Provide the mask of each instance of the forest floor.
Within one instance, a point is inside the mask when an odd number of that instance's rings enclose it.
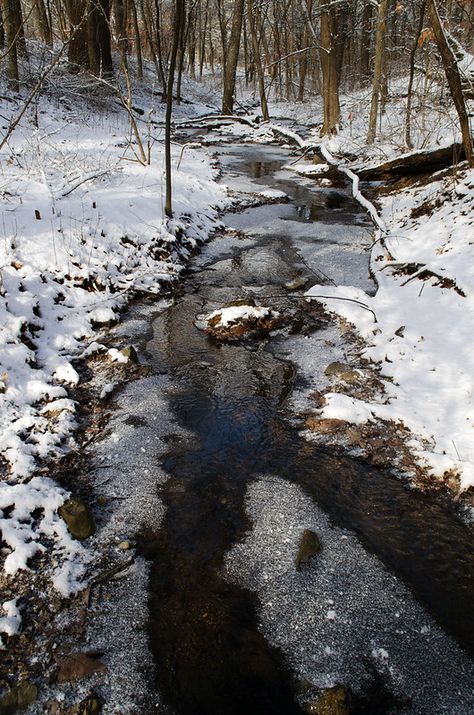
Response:
[[[75,483],[70,475],[81,463],[81,453],[104,431],[115,392],[125,381],[144,375],[131,346],[109,331],[133,298],[147,300],[170,294],[192,253],[219,225],[221,210],[233,203],[217,180],[219,171],[212,146],[175,146],[174,221],[163,218],[163,106],[150,88],[134,97],[142,142],[150,147],[151,164],[143,164],[127,116],[111,89],[56,77],[18,126],[0,155],[3,241],[0,246],[0,416],[2,469],[0,500],[2,551],[0,634],[3,644],[0,659],[10,673],[0,678],[6,697],[20,697],[14,686],[23,679],[22,697],[32,698],[44,666],[38,654],[47,650],[53,662],[57,627],[69,598],[79,592],[87,600],[92,582],[111,577],[87,540],[73,539],[60,512],[74,492],[87,531],[89,486],[84,478]],[[352,342],[350,374],[344,365],[327,374],[306,419],[306,437],[349,447],[356,454],[381,457],[380,439],[393,424],[393,444],[381,461],[395,464],[419,485],[444,488],[469,503],[469,489],[474,487],[474,361],[469,347],[474,315],[472,246],[473,232],[474,172],[463,166],[402,185],[369,188],[381,221],[371,251],[371,268],[378,287],[374,296],[350,285],[324,286],[324,300],[313,287],[306,298],[320,300]],[[395,87],[393,102],[387,106],[380,142],[368,148],[363,139],[367,96],[344,99],[345,125],[340,135],[325,145],[328,157],[348,168],[402,153],[399,118],[402,102]],[[441,114],[420,118],[414,141],[430,146],[450,143],[456,134],[452,117]],[[177,121],[217,112],[216,95],[197,83],[185,83],[185,95],[193,100],[176,110]],[[318,143],[318,104],[299,109],[282,103],[270,107],[276,124],[282,117],[310,129],[303,141]],[[276,137],[266,126],[236,126],[221,131],[239,140],[265,142]],[[22,98],[2,88],[2,132],[21,110]],[[70,667],[98,670],[93,655]],[[292,166],[309,176],[308,160]],[[114,546],[127,553],[126,541]]]

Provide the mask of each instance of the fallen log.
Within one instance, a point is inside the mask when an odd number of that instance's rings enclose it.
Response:
[[[451,166],[465,159],[464,149],[460,143],[455,143],[450,146],[429,151],[421,150],[406,154],[377,165],[355,167],[354,170],[358,175],[361,181],[371,181],[397,179],[409,176],[434,172]]]

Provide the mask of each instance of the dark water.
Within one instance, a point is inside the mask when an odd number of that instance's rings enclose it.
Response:
[[[250,286],[269,285],[277,270],[280,283],[295,277],[295,251],[283,250],[280,243],[267,238],[250,247],[240,242],[230,266],[207,257],[202,271],[191,274],[184,282],[183,295],[154,323],[154,338],[147,347],[155,367],[172,375],[173,386],[168,396],[177,420],[190,434],[189,441],[175,445],[163,462],[170,476],[160,492],[167,512],[159,532],[142,534],[142,549],[153,562],[151,577],[151,643],[157,663],[158,687],[171,711],[184,715],[231,715],[288,714],[302,712],[295,701],[296,686],[286,668],[282,654],[268,645],[258,629],[256,596],[222,579],[221,569],[226,551],[250,529],[243,501],[249,482],[264,471],[300,484],[337,524],[353,530],[368,550],[374,553],[407,584],[438,620],[469,652],[474,652],[474,637],[472,532],[462,524],[449,506],[424,495],[408,491],[401,482],[385,472],[337,455],[304,441],[284,419],[285,402],[296,376],[292,366],[272,356],[272,343],[249,341],[243,344],[219,344],[194,327],[194,318],[208,304],[239,298]],[[292,315],[298,330],[317,330],[319,320],[314,308],[280,295],[275,307]],[[375,681],[364,702],[353,700],[352,713],[393,712],[393,702],[385,702],[381,686]],[[259,161],[251,169],[255,178],[266,174]],[[247,258],[254,257],[252,275]]]

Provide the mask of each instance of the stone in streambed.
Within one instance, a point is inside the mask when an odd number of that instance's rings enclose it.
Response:
[[[13,715],[13,714],[24,710],[33,703],[35,702],[38,696],[38,689],[36,685],[30,681],[24,680],[17,686],[13,688],[0,698],[0,711],[1,715]]]
[[[305,529],[302,535],[297,555],[295,561],[296,568],[299,572],[301,569],[301,565],[308,563],[316,555],[321,551],[321,543],[319,537],[313,530]]]
[[[102,711],[102,703],[96,694],[92,694],[89,696],[79,704],[74,706],[68,711],[68,715],[99,715]]]
[[[241,299],[236,299],[229,302],[224,305],[224,308],[238,307],[247,306],[256,307],[255,299],[251,298],[239,298]]]
[[[343,687],[338,685],[324,690],[318,698],[312,702],[303,704],[303,712],[313,715],[349,715],[346,693]]]
[[[336,377],[350,384],[353,384],[360,381],[361,377],[360,373],[358,371],[351,369],[349,365],[341,362],[333,362],[328,365],[325,370],[325,375],[329,377]]]
[[[65,522],[72,536],[79,540],[85,539],[92,535],[95,531],[95,523],[90,509],[78,497],[71,497],[58,509],[58,513]]]
[[[134,346],[132,344],[121,349],[120,350],[119,352],[126,357],[129,361],[133,363],[138,364],[139,361],[137,352]]]
[[[57,682],[60,683],[72,682],[83,679],[97,673],[103,673],[107,672],[107,667],[99,660],[93,658],[84,653],[73,653],[62,659],[57,676]]]
[[[305,287],[308,281],[308,278],[303,276],[295,278],[291,281],[285,283],[284,286],[288,291],[295,291],[301,288]]]

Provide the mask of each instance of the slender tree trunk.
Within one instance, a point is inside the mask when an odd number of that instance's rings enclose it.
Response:
[[[133,26],[134,37],[135,41],[135,46],[137,62],[137,75],[139,80],[143,80],[143,67],[142,52],[140,32],[137,9],[136,5],[135,0],[129,0],[131,11]]]
[[[16,14],[14,5],[17,0],[3,0],[3,19],[5,30],[5,35],[7,50],[7,72],[8,84],[11,90],[15,92],[19,92],[19,74],[17,44],[17,37]]]
[[[128,0],[114,0],[113,6],[117,44],[122,64],[127,69],[128,40],[127,31],[128,7]]]
[[[34,0],[33,9],[38,30],[41,38],[47,45],[51,47],[53,41],[51,28],[48,16],[44,2],[44,0]]]
[[[167,99],[165,121],[165,177],[166,185],[165,208],[165,215],[169,218],[173,218],[172,203],[172,180],[171,157],[171,124],[173,100],[173,90],[177,53],[185,19],[185,11],[184,6],[185,0],[175,0],[175,14],[174,21],[173,38],[168,71],[167,94]]]
[[[471,167],[474,166],[474,156],[472,139],[469,122],[469,118],[463,93],[461,80],[456,60],[454,54],[449,45],[441,22],[435,0],[427,0],[427,7],[436,42],[441,56],[447,79],[452,97],[458,114],[466,157]]]
[[[405,143],[407,148],[413,148],[413,144],[411,136],[411,121],[412,95],[415,72],[415,59],[421,34],[423,29],[426,7],[426,0],[422,0],[416,36],[413,43],[410,54],[410,71],[407,95],[405,126]]]
[[[21,0],[13,0],[12,5],[12,10],[14,17],[15,30],[17,53],[24,58],[28,58],[28,53],[26,43],[25,31],[22,11]]]
[[[248,16],[252,40],[253,51],[258,77],[260,98],[262,113],[264,121],[269,121],[269,113],[265,89],[264,72],[262,66],[260,55],[260,51],[257,33],[254,9],[253,0],[248,0]]]
[[[389,0],[380,0],[377,24],[374,74],[373,81],[372,94],[367,141],[370,144],[374,142],[376,133],[376,128],[383,69],[384,57],[384,45],[386,32],[387,18],[387,12]]]
[[[329,2],[324,0],[320,0],[320,36],[321,47],[320,54],[323,78],[323,89],[324,119],[321,134],[326,135],[336,132],[340,119],[339,88],[339,78],[337,70],[337,50],[335,40],[337,32],[334,14]]]
[[[231,31],[227,48],[224,71],[223,92],[223,99],[222,108],[223,114],[232,114],[233,110],[236,76],[240,45],[241,34],[245,0],[235,0],[232,21]]]
[[[3,17],[3,11],[1,3],[0,4],[0,48],[4,48],[5,46],[5,31]]]

